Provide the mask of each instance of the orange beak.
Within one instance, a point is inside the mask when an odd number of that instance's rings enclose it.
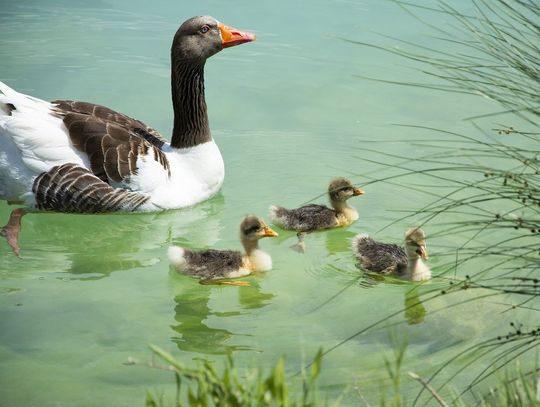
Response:
[[[362,195],[365,193],[362,189],[358,188],[354,188],[353,191],[353,196],[357,196]]]
[[[225,25],[219,22],[218,26],[221,34],[223,48],[231,47],[255,40],[255,35],[248,32],[243,32],[231,27]]]
[[[266,237],[277,237],[278,235],[279,234],[270,228],[269,227],[265,227],[263,236]]]

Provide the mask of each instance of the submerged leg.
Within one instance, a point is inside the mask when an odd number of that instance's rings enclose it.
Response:
[[[305,253],[305,249],[306,249],[305,245],[304,240],[306,233],[304,232],[298,232],[297,234],[298,242],[291,246],[292,249],[300,253]]]
[[[20,249],[18,243],[18,237],[21,227],[21,218],[27,213],[25,209],[21,208],[17,208],[12,211],[8,222],[5,226],[0,229],[0,234],[6,238],[7,242],[17,256],[20,257]]]
[[[250,286],[250,283],[245,281],[240,281],[221,279],[204,279],[199,281],[200,284],[205,285],[224,285],[243,286]]]

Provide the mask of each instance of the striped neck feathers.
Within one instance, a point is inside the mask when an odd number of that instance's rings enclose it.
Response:
[[[208,119],[204,88],[204,62],[182,61],[184,60],[176,61],[173,58],[173,66],[171,80],[172,98],[174,114],[174,125],[171,143],[171,147],[176,148],[189,148],[212,140]]]

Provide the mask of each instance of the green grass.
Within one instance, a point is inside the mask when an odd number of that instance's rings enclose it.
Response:
[[[496,406],[517,407],[528,406],[532,407],[540,405],[539,391],[538,387],[540,378],[538,370],[526,374],[517,367],[514,372],[507,371],[498,378],[497,386],[491,387],[487,393],[482,398],[478,405],[482,407],[492,407]]]
[[[317,382],[322,366],[322,351],[317,352],[308,373],[303,372],[300,378],[285,375],[284,359],[280,357],[273,369],[265,373],[259,369],[239,370],[235,367],[233,356],[226,357],[221,373],[208,361],[200,361],[189,366],[182,363],[170,354],[155,346],[151,346],[152,354],[161,361],[141,362],[130,358],[126,365],[142,365],[169,371],[173,374],[175,381],[175,394],[174,402],[158,391],[147,391],[145,403],[147,407],[183,406],[198,407],[204,406],[235,407],[316,407],[329,405],[327,401],[320,398],[317,386]],[[464,407],[472,406],[491,407],[509,406],[507,407],[540,406],[540,401],[537,386],[540,380],[540,368],[526,373],[516,364],[514,369],[507,368],[497,373],[497,378],[487,390],[475,396],[476,402],[464,402],[458,391],[450,402],[445,401],[429,383],[429,381],[412,372],[404,374],[403,369],[406,360],[407,340],[403,339],[399,340],[395,330],[390,330],[390,339],[392,350],[392,357],[383,359],[390,382],[381,382],[380,399],[378,405],[382,407],[408,407],[417,402],[404,399],[401,393],[403,382],[414,380],[420,383],[419,388],[426,390],[429,395],[425,401],[430,405],[439,405],[443,407],[454,405]],[[356,405],[370,405],[360,395]],[[300,391],[292,386],[293,382],[300,380]],[[331,404],[340,407],[340,397]],[[348,389],[343,388],[342,396]]]
[[[294,380],[285,376],[285,363],[283,358],[279,359],[273,369],[265,373],[260,369],[237,369],[232,356],[226,358],[222,371],[218,372],[214,365],[205,360],[198,363],[194,366],[187,366],[160,348],[151,345],[152,353],[167,364],[163,365],[155,362],[143,363],[131,359],[127,364],[144,364],[151,367],[168,370],[173,372],[176,384],[176,398],[172,405],[177,407],[184,406],[198,407],[202,406],[231,407],[260,407],[270,406],[281,407],[304,407],[327,406],[327,402],[319,398],[317,383],[321,368],[322,360],[322,351],[318,352],[314,359],[308,372],[304,372],[299,378],[301,391],[292,387]],[[162,407],[170,405],[162,394],[147,391],[146,406],[151,407]],[[332,405],[339,405],[339,400]]]

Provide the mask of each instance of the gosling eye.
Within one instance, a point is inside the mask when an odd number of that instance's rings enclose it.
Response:
[[[247,235],[259,232],[263,229],[262,228],[261,226],[252,226],[245,230],[246,235]]]
[[[210,29],[211,28],[207,25],[203,25],[200,29],[200,32],[204,34],[205,33],[207,33]]]

